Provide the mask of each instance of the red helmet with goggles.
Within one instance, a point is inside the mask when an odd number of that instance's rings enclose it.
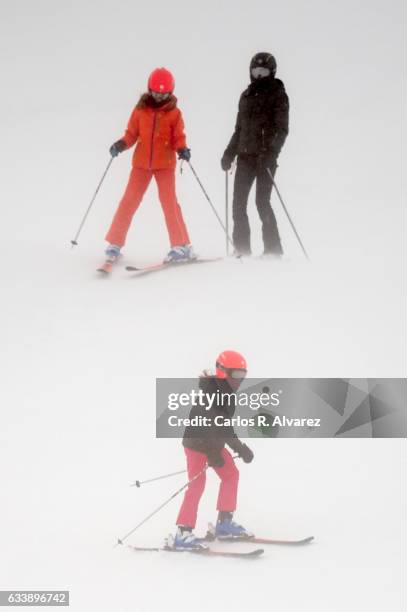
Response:
[[[218,357],[216,361],[216,376],[223,379],[227,378],[238,379],[244,379],[247,373],[247,364],[245,359],[239,352],[228,350],[222,352]]]

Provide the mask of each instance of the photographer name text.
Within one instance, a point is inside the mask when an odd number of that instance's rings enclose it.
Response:
[[[168,416],[168,425],[171,427],[211,427],[214,425],[220,427],[283,427],[291,428],[292,427],[321,427],[321,418],[292,418],[284,416],[274,416],[271,418],[265,415],[257,415],[253,417],[241,417],[239,416],[228,418],[219,415],[213,418],[208,416],[197,415],[191,418],[178,417],[175,415]]]

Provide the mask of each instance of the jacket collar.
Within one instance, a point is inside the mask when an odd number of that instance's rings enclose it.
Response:
[[[140,98],[136,106],[137,109],[142,109],[149,108],[153,110],[159,110],[167,112],[176,108],[177,104],[177,99],[172,93],[167,101],[163,104],[157,104],[149,93],[144,93]]]
[[[247,89],[247,95],[254,95],[271,91],[275,84],[275,77],[264,77],[266,78],[259,79],[251,82]]]

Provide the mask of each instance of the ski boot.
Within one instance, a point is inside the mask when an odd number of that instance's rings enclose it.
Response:
[[[237,259],[248,258],[252,256],[251,250],[250,248],[246,249],[238,249],[236,246],[233,251],[232,256]]]
[[[224,540],[247,540],[254,537],[254,534],[245,529],[243,526],[239,525],[230,518],[226,518],[218,521],[214,529],[214,534],[217,539]]]
[[[112,263],[115,263],[119,258],[121,254],[121,247],[118,246],[113,244],[109,244],[105,251],[106,256],[106,260]]]
[[[202,539],[196,537],[193,531],[184,530],[178,527],[175,537],[171,535],[167,538],[165,544],[165,548],[176,550],[204,550],[209,547],[203,543]]]
[[[114,263],[120,258],[121,254],[121,247],[113,244],[109,244],[105,251],[106,258],[104,264],[97,270],[108,275],[112,270]]]
[[[164,260],[164,263],[174,264],[179,263],[183,263],[195,260],[197,257],[193,250],[192,245],[188,245],[178,246],[173,246],[168,253]]]
[[[268,251],[265,250],[261,256],[260,254],[260,259],[264,260],[275,261],[279,261],[283,258],[283,254],[282,252],[278,252]]]

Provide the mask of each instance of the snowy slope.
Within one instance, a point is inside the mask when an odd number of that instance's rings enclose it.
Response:
[[[263,559],[253,562],[132,553],[113,544],[184,482],[182,476],[138,490],[130,482],[184,467],[180,442],[155,439],[154,379],[159,376],[197,376],[223,348],[235,348],[247,356],[250,375],[258,377],[405,377],[406,313],[403,155],[405,84],[402,68],[404,5],[394,2],[391,11],[382,2],[342,3],[338,8],[321,3],[252,2],[249,6],[210,2],[199,8],[184,2],[147,7],[109,2],[41,2],[3,2],[2,132],[5,140],[1,149],[3,250],[2,383],[0,450],[2,481],[0,560],[0,589],[70,589],[72,610],[160,610],[164,605],[183,610],[231,607],[238,612],[273,605],[276,610],[405,610],[404,568],[406,496],[404,487],[407,452],[405,440],[250,440],[256,461],[242,467],[238,518],[261,535],[284,537],[316,536],[314,545],[299,549],[270,548]],[[279,162],[278,183],[311,256],[311,264],[305,262],[277,200],[273,199],[288,257],[280,264],[256,260],[223,262],[174,270],[138,279],[118,267],[111,279],[99,279],[93,270],[100,264],[105,232],[128,175],[130,154],[116,159],[78,244],[72,251],[69,243],[108,160],[107,147],[119,136],[150,69],[164,63],[176,72],[178,97],[186,119],[194,166],[221,213],[224,181],[218,160],[233,128],[237,97],[247,82],[249,57],[261,48],[274,50],[291,99],[291,133]],[[222,255],[224,237],[188,167],[178,179],[179,195],[197,252],[203,255]],[[167,237],[153,186],[134,220],[123,264],[157,261],[167,249]],[[176,500],[131,538],[134,543],[157,546],[173,527],[178,505]],[[211,473],[200,513],[198,531],[215,518],[216,478]],[[255,251],[260,252],[259,225],[251,205]]]

